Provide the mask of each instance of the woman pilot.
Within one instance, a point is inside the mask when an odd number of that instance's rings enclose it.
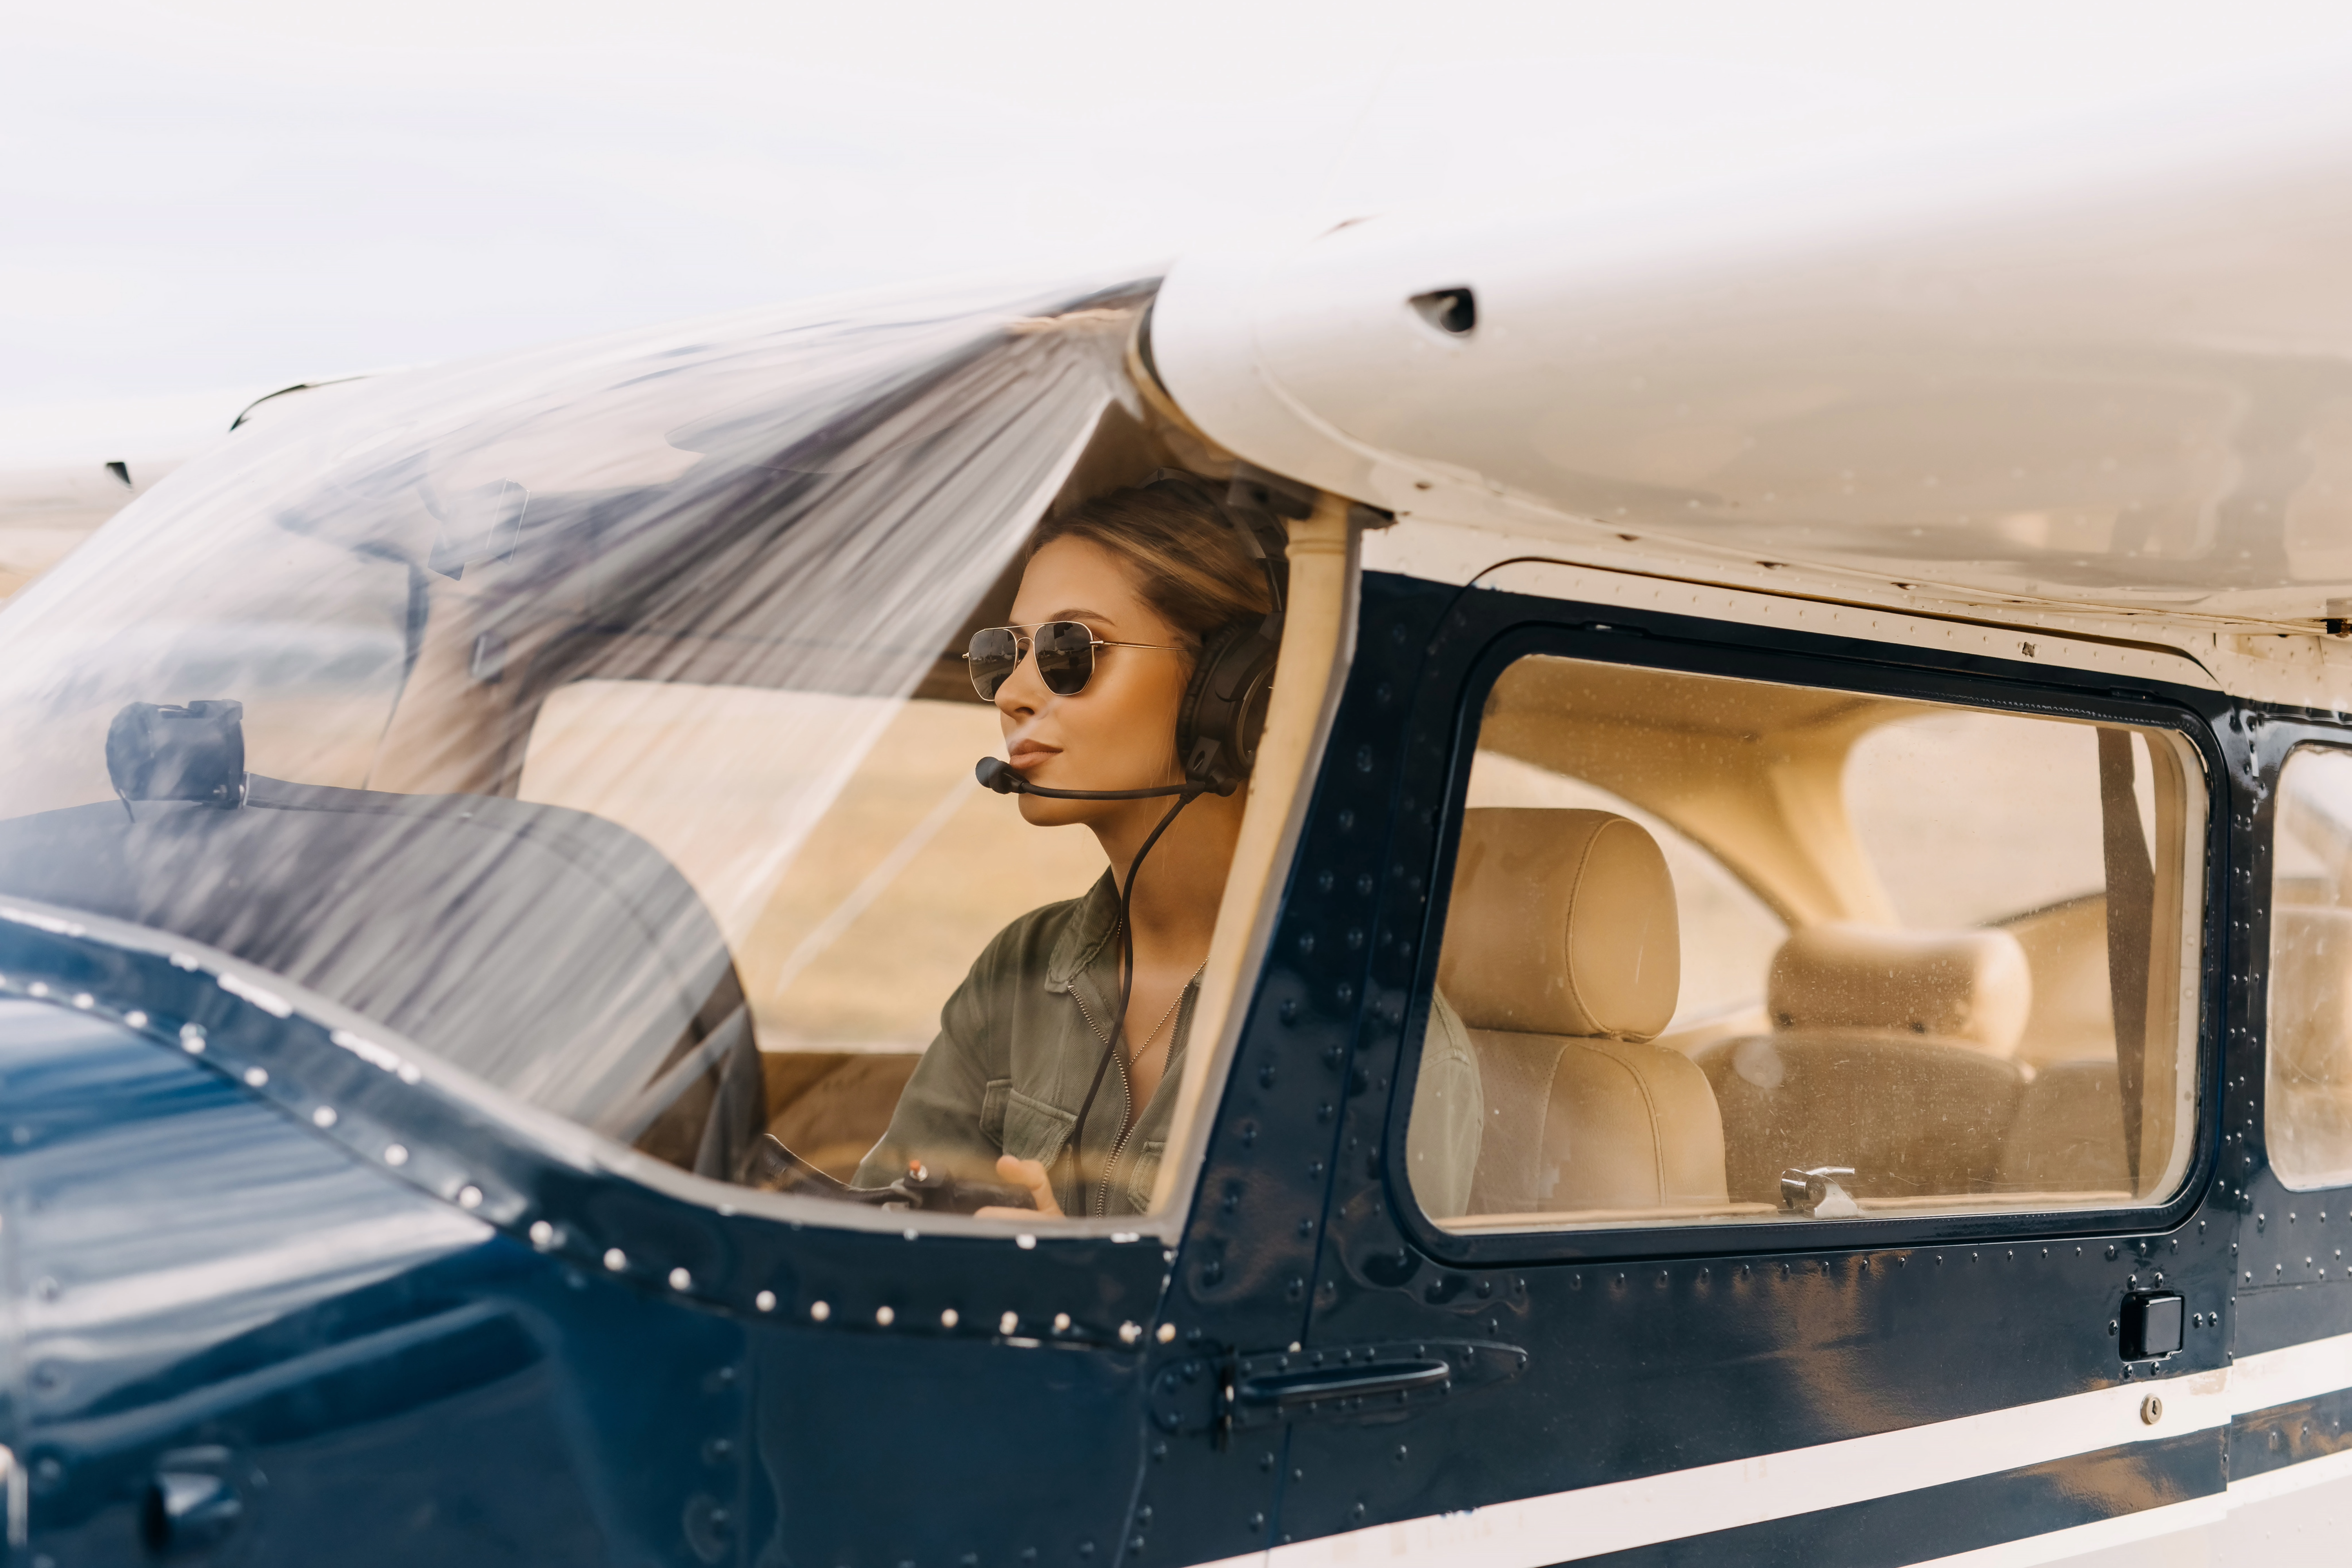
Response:
[[[1036,827],[1083,825],[1095,834],[1110,867],[1085,896],[1027,912],[993,937],[941,1011],[940,1026],[855,1182],[883,1185],[919,1163],[936,1172],[1019,1186],[1044,1214],[1129,1215],[1146,1210],[1170,1130],[1198,984],[1244,814],[1245,795],[1199,794],[1175,814],[1136,871],[1129,904],[1133,974],[1118,1048],[1088,1106],[1120,995],[1119,883],[1172,804],[1167,797],[1080,801],[1020,794],[1023,818]],[[1269,583],[1205,479],[1166,474],[1087,502],[1040,529],[1006,626],[975,635],[971,660],[974,688],[998,709],[1011,766],[1027,784],[1062,790],[1129,791],[1182,784],[1176,721],[1197,658],[1220,628],[1260,622],[1271,609]],[[1441,1003],[1423,1058],[1408,1145],[1416,1197],[1439,1218],[1464,1212],[1483,1117],[1477,1069],[1461,1026]],[[1041,636],[1055,651],[1044,673],[1033,648]],[[1085,1110],[1075,1161],[1066,1147]]]

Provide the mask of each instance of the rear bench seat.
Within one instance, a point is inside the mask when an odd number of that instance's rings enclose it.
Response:
[[[1713,1088],[1723,1121],[1727,1187],[1733,1200],[1775,1204],[1784,1170],[1849,1166],[1855,1174],[1839,1182],[1856,1199],[1900,1199],[1990,1191],[2024,1089],[2028,1073],[2010,1058],[2021,1035],[2031,1001],[2031,974],[2021,945],[2004,931],[1916,933],[1829,922],[1793,932],[1775,956],[1767,983],[1771,1033],[1711,1044],[1694,1058]]]

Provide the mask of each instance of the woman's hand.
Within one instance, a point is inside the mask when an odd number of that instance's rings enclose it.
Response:
[[[1004,1205],[986,1205],[975,1211],[977,1216],[1004,1218],[1064,1217],[1054,1194],[1046,1170],[1041,1162],[1003,1155],[996,1163],[997,1175],[1002,1182],[1027,1189],[1031,1194],[1035,1206],[1034,1211]]]

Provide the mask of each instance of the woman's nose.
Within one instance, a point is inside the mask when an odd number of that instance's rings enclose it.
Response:
[[[998,689],[994,700],[1001,712],[1014,718],[1027,718],[1034,715],[1050,695],[1037,672],[1034,658],[1024,647],[1021,661]]]

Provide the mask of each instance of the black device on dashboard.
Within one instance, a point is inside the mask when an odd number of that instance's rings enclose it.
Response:
[[[111,785],[127,805],[130,801],[186,801],[233,810],[243,804],[247,790],[241,701],[203,699],[177,706],[131,702],[120,710],[110,723],[106,741],[106,760]]]

